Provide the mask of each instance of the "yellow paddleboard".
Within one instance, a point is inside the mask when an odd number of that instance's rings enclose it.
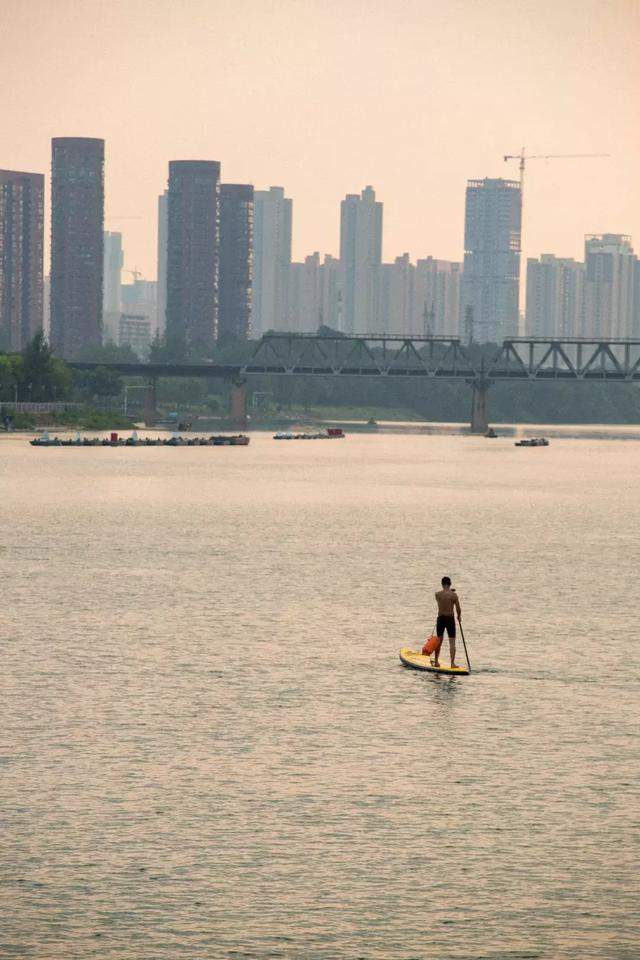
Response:
[[[429,656],[424,655],[407,647],[400,649],[399,655],[401,662],[407,667],[434,673],[455,676],[465,676],[469,675],[469,670],[465,667],[457,667],[453,669],[441,663],[441,667],[436,667],[432,666]]]

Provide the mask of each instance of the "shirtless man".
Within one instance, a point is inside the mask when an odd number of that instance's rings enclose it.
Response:
[[[449,577],[442,577],[442,590],[435,593],[438,609],[436,632],[439,642],[434,654],[432,664],[436,667],[440,666],[439,661],[439,655],[444,636],[445,628],[448,634],[452,668],[458,667],[455,663],[456,640],[456,628],[454,610],[457,614],[458,620],[461,621],[461,607],[455,589],[451,587],[451,581]]]

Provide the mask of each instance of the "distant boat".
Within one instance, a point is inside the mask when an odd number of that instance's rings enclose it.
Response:
[[[531,438],[527,439],[523,439],[515,442],[515,447],[545,447],[549,446],[549,440],[545,438]]]
[[[322,439],[329,439],[344,438],[345,435],[341,428],[328,428],[326,431],[314,433],[300,433],[282,432],[276,433],[272,438],[276,440],[299,440]]]

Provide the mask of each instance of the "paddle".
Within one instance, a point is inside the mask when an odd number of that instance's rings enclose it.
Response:
[[[460,631],[466,658],[469,671],[469,674],[471,671],[471,667],[466,646],[462,625],[460,619],[458,619],[458,624],[460,628]]]

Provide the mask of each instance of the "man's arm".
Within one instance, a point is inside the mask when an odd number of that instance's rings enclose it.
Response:
[[[457,614],[458,620],[462,619],[461,618],[461,608],[458,596],[456,593],[454,603]]]

